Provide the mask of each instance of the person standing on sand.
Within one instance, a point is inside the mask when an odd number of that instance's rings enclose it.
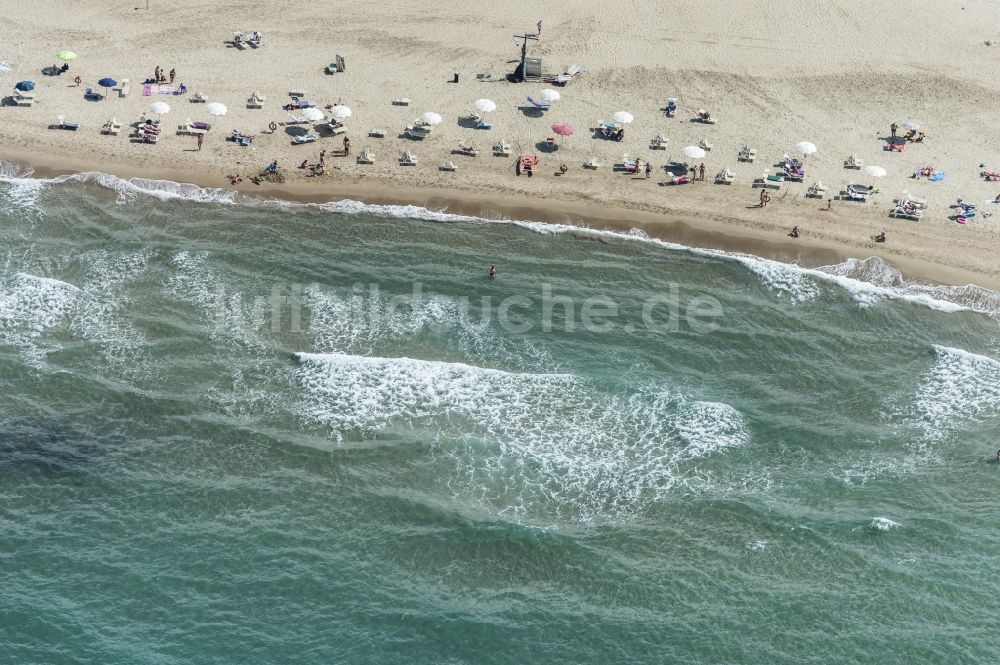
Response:
[[[320,167],[325,166],[325,160],[326,150],[324,149],[320,151],[319,159],[319,163]]]
[[[343,140],[344,150],[344,155],[345,157],[349,155],[350,147],[350,140],[346,135]]]
[[[651,164],[647,161],[645,167],[645,175],[646,179],[649,179],[651,175],[652,169],[652,168]]]
[[[704,181],[705,177],[705,167],[704,163],[702,163],[699,168],[699,180],[700,180]]]
[[[894,122],[890,125],[890,130],[892,138],[893,137],[895,137],[898,129],[898,125]]]
[[[199,152],[202,148],[203,143],[204,139],[204,135],[202,134],[198,134],[197,137],[197,149]]]
[[[175,80],[176,72],[174,68],[172,68],[169,73],[169,81],[172,85],[174,81]]]
[[[159,65],[157,65],[154,71],[154,82],[159,83],[161,78],[161,73],[162,71]]]

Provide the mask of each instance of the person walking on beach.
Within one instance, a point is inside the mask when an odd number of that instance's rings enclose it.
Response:
[[[699,168],[699,180],[700,180],[704,181],[705,177],[705,167],[704,163],[702,163]]]
[[[652,168],[651,164],[647,161],[645,167],[645,176],[647,180],[651,177]]]
[[[321,167],[325,166],[325,159],[326,151],[325,149],[320,151],[319,158],[319,164]]]
[[[344,150],[344,155],[345,157],[349,155],[350,147],[350,140],[346,135],[343,140]]]
[[[760,195],[760,208],[766,207],[767,203],[769,202],[770,198],[766,190],[762,189]]]
[[[894,122],[890,125],[890,130],[892,138],[893,137],[895,137],[898,129],[898,125]]]
[[[172,68],[169,73],[169,81],[172,85],[174,81],[175,80],[176,72],[174,68]]]
[[[202,148],[202,147],[204,140],[204,135],[202,134],[198,134],[197,137],[197,149],[199,152]]]

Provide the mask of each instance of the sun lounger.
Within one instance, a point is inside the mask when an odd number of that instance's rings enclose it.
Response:
[[[64,116],[58,116],[57,119],[58,123],[55,127],[59,129],[66,130],[75,131],[79,129],[80,125],[79,123],[71,122],[67,122]]]
[[[344,124],[336,121],[329,122],[325,126],[327,130],[332,136],[336,136],[340,134],[345,134],[347,130]]]
[[[207,100],[202,94],[201,92],[197,92],[191,97],[190,102],[193,103],[205,103]]]
[[[667,146],[667,139],[663,135],[658,133],[650,142],[650,149],[657,150],[665,150]]]
[[[154,144],[158,142],[159,137],[159,133],[157,132],[146,131],[146,130],[140,128],[137,133],[137,137],[140,142],[146,143],[150,143]]]
[[[409,106],[412,101],[408,98],[399,98],[391,100],[391,104],[395,106]]]
[[[119,94],[120,98],[125,98],[129,96],[130,90],[130,83],[129,79],[123,79],[120,83]]]
[[[857,158],[856,154],[851,154],[848,158],[844,163],[844,168],[849,169],[860,169],[864,166],[864,162]]]
[[[244,134],[239,131],[234,129],[230,137],[235,143],[243,147],[248,147],[252,142],[254,137],[251,135]]]
[[[842,198],[849,200],[864,202],[867,201],[868,196],[871,194],[874,188],[869,186],[863,185],[849,184],[843,192]]]
[[[783,186],[784,176],[780,174],[771,174],[767,172],[764,172],[761,177],[754,180],[752,187],[755,188],[759,187],[778,190]]]
[[[494,156],[509,156],[511,153],[511,147],[507,141],[502,138],[492,146],[492,151]]]
[[[247,102],[247,109],[263,109],[263,102],[267,99],[255,90],[251,95]]]
[[[592,158],[585,163],[584,163],[583,167],[588,169],[595,170],[600,167],[600,162],[596,158]]]
[[[457,149],[457,152],[464,155],[474,157],[478,156],[479,151],[474,145],[463,143],[461,143]]]
[[[368,136],[378,138],[384,138],[387,130],[381,129],[372,129],[368,131]]]
[[[715,184],[725,184],[729,185],[733,184],[735,180],[735,176],[728,168],[724,168],[724,169],[718,172],[715,177]]]
[[[177,134],[182,135],[190,135],[207,134],[210,127],[204,123],[193,123],[189,117],[184,123],[179,125],[177,130]]]
[[[527,98],[528,103],[532,105],[536,109],[541,111],[545,111],[551,109],[551,103],[539,102],[535,101],[530,95]]]
[[[303,124],[309,124],[309,120],[306,118],[301,116],[297,116],[293,114],[289,114],[289,119],[288,124],[296,125]]]
[[[357,156],[356,161],[359,164],[375,164],[375,153],[368,148],[364,148]]]
[[[294,136],[292,138],[292,144],[295,145],[305,144],[314,142],[318,140],[318,136],[316,134],[308,133],[307,134]]]
[[[709,142],[706,138],[702,138],[697,145],[704,150],[711,151],[713,147],[713,144]]]
[[[567,69],[564,73],[558,75],[553,78],[553,82],[558,85],[565,85],[574,79],[578,75],[584,71],[582,67],[578,65],[573,65]]]
[[[336,63],[331,63],[326,66],[324,70],[326,74],[330,75],[338,72],[339,71]]]
[[[805,196],[812,198],[823,198],[828,188],[824,184],[819,181],[816,181],[808,187]]]
[[[757,154],[757,150],[753,148],[748,145],[744,145],[741,149],[738,154],[738,161],[743,162],[749,162],[751,163],[755,161]]]
[[[406,127],[405,135],[412,139],[422,140],[428,137],[432,130],[431,126],[416,121],[415,123]]]
[[[417,165],[418,161],[416,156],[409,151],[405,151],[400,155],[399,162],[401,166],[406,166]]]
[[[922,198],[915,197],[909,192],[904,190],[901,197],[895,200],[894,203],[911,203],[921,208],[925,208],[927,205],[927,200]]]
[[[288,96],[294,98],[292,99],[303,98],[306,96],[306,92],[301,89],[293,89],[288,92]]]
[[[921,219],[924,209],[908,203],[898,203],[889,214],[889,217],[910,219],[915,221]]]
[[[104,99],[104,95],[90,88],[86,88],[84,95],[84,98],[89,100],[92,99],[98,101]]]
[[[450,161],[443,163],[439,166],[439,170],[444,171],[457,171],[457,166],[453,162]]]
[[[699,122],[705,124],[715,124],[718,122],[718,118],[711,116],[707,111],[703,109],[699,109],[694,119],[695,122]]]
[[[118,122],[116,118],[112,118],[103,124],[101,132],[103,134],[117,136],[120,131],[122,126],[120,122]]]
[[[666,117],[674,117],[677,109],[677,98],[669,98],[665,106],[664,110]]]
[[[25,93],[15,90],[10,98],[13,105],[21,107],[31,107],[36,99],[34,93]]]

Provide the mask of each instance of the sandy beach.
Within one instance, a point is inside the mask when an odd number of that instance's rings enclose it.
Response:
[[[742,7],[720,2],[665,7],[654,3],[625,3],[613,7],[578,1],[543,7],[519,0],[492,7],[463,0],[438,9],[409,1],[385,5],[346,1],[321,19],[268,3],[233,3],[209,8],[194,2],[112,2],[87,0],[68,12],[41,15],[26,5],[8,6],[0,28],[1,94],[10,94],[18,80],[33,80],[37,101],[32,107],[0,107],[0,158],[32,164],[41,173],[94,171],[229,187],[228,175],[241,175],[240,191],[292,197],[410,203],[466,213],[642,230],[665,239],[820,265],[844,257],[882,256],[911,275],[947,283],[974,283],[995,288],[1000,274],[994,255],[1000,235],[988,200],[1000,194],[1000,183],[983,181],[979,172],[1000,170],[1000,136],[989,128],[1000,105],[1000,7],[986,0],[946,5],[927,1],[882,3],[875,7],[845,2],[793,6],[772,0]],[[353,110],[345,123],[353,152],[341,158],[342,135],[294,146],[291,137],[309,126],[288,125],[291,90],[301,90],[322,109],[337,102]],[[508,82],[521,52],[512,35],[537,32],[527,56],[542,58],[544,73],[558,74],[577,64],[585,70],[558,91],[561,97],[544,114],[527,107],[526,97],[553,86],[545,81]],[[803,183],[785,183],[763,210],[752,183],[803,141],[813,142],[819,150],[805,159]],[[152,102],[170,104],[156,145],[134,141],[132,127]],[[891,123],[918,122],[928,138],[899,152],[883,151]],[[706,164],[706,181],[671,186],[663,165],[672,159]],[[143,84],[157,66],[175,71],[186,95],[143,94]],[[621,142],[605,140],[590,131],[620,110],[635,115]],[[894,200],[906,191],[928,203],[920,221],[889,218]],[[427,110],[443,116],[428,138],[418,141],[401,136],[405,127]],[[467,120],[473,99],[495,100],[491,130],[475,129]],[[83,99],[102,77],[131,81],[127,98],[112,89],[100,102]],[[876,184],[880,191],[865,202],[833,200],[848,183]],[[655,166],[649,179],[612,170],[626,154]],[[188,118],[213,124],[199,151],[195,137],[175,134]],[[286,182],[257,186],[248,179],[277,159]],[[535,152],[541,161],[534,177],[514,176],[514,157]],[[550,152],[543,147],[554,123],[570,123],[577,130]],[[851,154],[888,172],[877,180],[842,165]],[[42,75],[64,48],[79,54],[62,76]],[[978,206],[978,215],[958,225],[951,206],[959,196]],[[233,48],[234,31],[264,33],[260,48]],[[325,148],[328,175],[316,176],[295,167],[304,160],[314,164]],[[704,159],[684,160],[681,150],[704,140],[712,145]],[[194,94],[229,107],[225,117],[208,116]],[[225,140],[235,128],[255,136],[250,148]],[[119,136],[101,135],[101,125],[114,116],[124,125]],[[806,188],[818,179],[829,188],[823,199],[806,198]],[[511,157],[493,157],[489,147],[503,138],[512,146]],[[715,185],[712,176],[726,166],[736,175],[733,185]],[[755,163],[737,162],[737,152],[747,143],[759,152]],[[946,175],[937,183],[911,176],[926,166]],[[365,147],[376,153],[375,165],[357,165],[355,155]],[[479,157],[452,154],[462,141],[479,147]],[[692,121],[698,109],[707,109],[718,122],[710,126]],[[323,69],[340,54],[347,71],[328,75]],[[417,166],[399,166],[398,155],[407,149],[419,158]],[[247,109],[247,99],[255,89],[265,98],[262,109]],[[76,132],[50,128],[61,117],[81,125]],[[650,140],[659,133],[667,139],[665,150],[650,150]],[[661,111],[671,96],[679,101],[675,118]],[[458,165],[454,173],[437,170],[447,160]],[[786,236],[794,224],[802,231],[796,241]],[[375,128],[387,130],[384,139],[367,136]],[[602,165],[594,171],[582,167],[592,158]],[[884,230],[887,243],[872,242]]]

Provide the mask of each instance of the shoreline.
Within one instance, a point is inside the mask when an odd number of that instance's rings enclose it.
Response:
[[[94,163],[71,156],[42,156],[0,147],[0,160],[25,164],[33,170],[31,178],[49,178],[96,171],[124,179],[141,178],[191,184],[204,188],[224,189],[244,195],[314,204],[349,199],[372,205],[410,205],[447,213],[493,220],[511,220],[558,224],[625,233],[638,229],[655,239],[692,248],[738,253],[811,268],[837,264],[849,259],[879,258],[899,269],[905,278],[935,285],[965,286],[972,285],[1000,292],[1000,278],[989,274],[893,252],[890,247],[868,247],[818,235],[804,235],[792,242],[783,227],[750,226],[756,220],[730,215],[707,216],[695,209],[686,213],[664,206],[629,207],[594,201],[579,203],[561,198],[518,195],[520,202],[512,203],[509,196],[500,197],[488,192],[431,185],[418,187],[395,184],[389,179],[343,175],[336,180],[291,182],[233,187],[219,184],[220,176],[200,170],[145,167],[122,163]],[[822,220],[800,220],[799,224]]]

